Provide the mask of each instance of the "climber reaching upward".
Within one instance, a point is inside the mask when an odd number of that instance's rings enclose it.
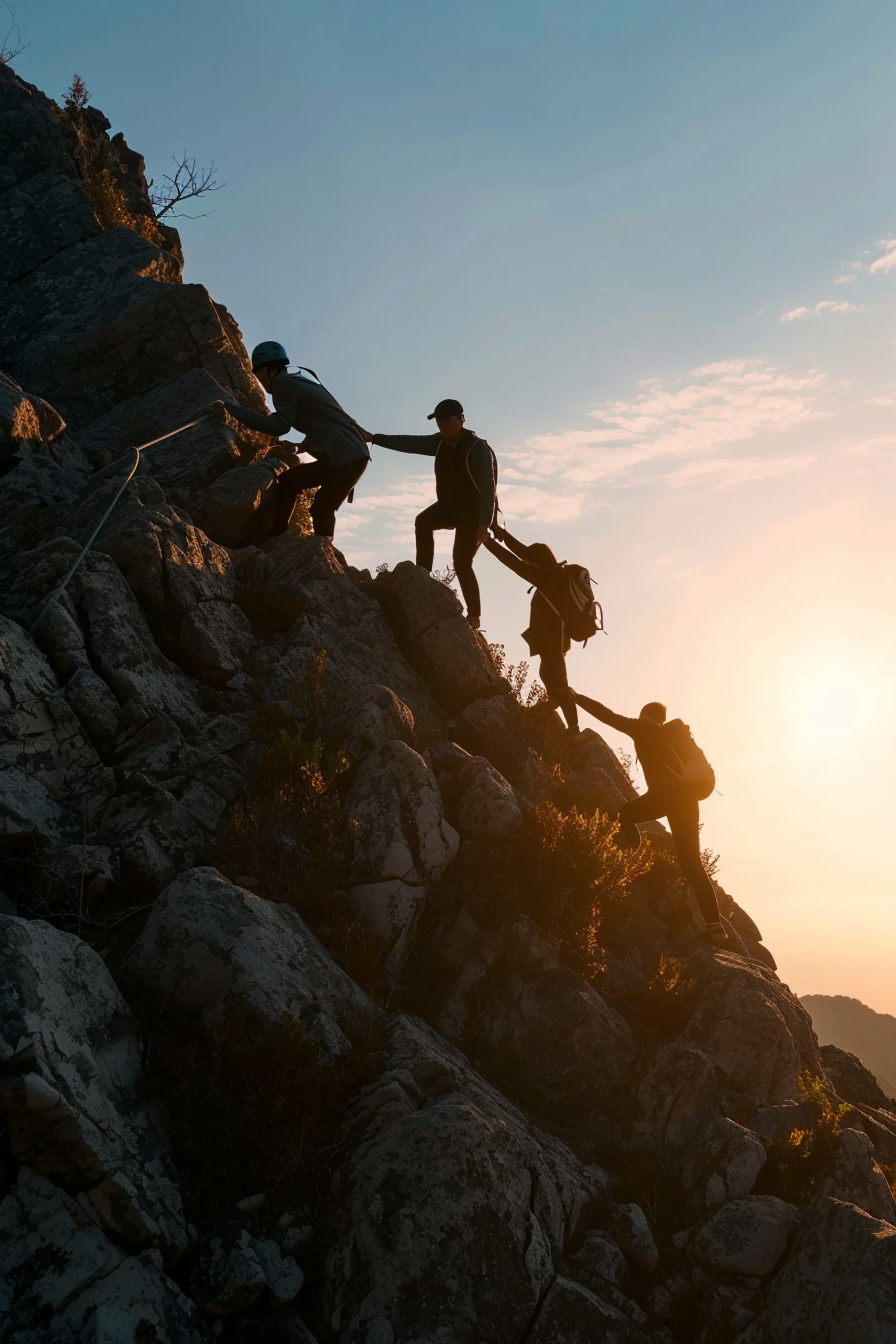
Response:
[[[530,607],[530,625],[523,634],[532,655],[540,657],[539,674],[549,697],[558,703],[566,720],[569,732],[578,733],[578,716],[574,692],[569,687],[565,659],[571,645],[571,633],[562,615],[569,580],[563,564],[557,560],[552,550],[545,543],[523,544],[503,528],[494,525],[491,536],[484,543],[487,549],[507,567],[535,588]]]
[[[310,511],[314,533],[333,537],[336,511],[349,496],[370,460],[364,433],[324,386],[315,379],[287,373],[288,357],[281,343],[265,340],[252,351],[253,373],[274,401],[274,414],[256,412],[230,400],[212,402],[204,413],[211,418],[224,420],[225,413],[252,429],[277,438],[293,428],[306,435],[300,450],[311,455],[316,461],[293,466],[278,477],[273,534],[285,532],[299,492],[317,487]]]
[[[620,715],[595,700],[576,693],[577,704],[599,720],[632,738],[647,785],[647,792],[625,804],[619,812],[619,843],[627,848],[640,844],[638,823],[666,817],[682,872],[691,886],[706,924],[701,938],[717,946],[726,946],[727,937],[722,926],[715,892],[702,860],[699,836],[699,802],[709,796],[715,786],[715,777],[711,767],[691,736],[689,728],[679,719],[666,722],[666,707],[657,701],[646,704],[636,719]]]
[[[467,620],[474,629],[480,628],[481,600],[473,563],[479,545],[486,541],[489,527],[495,517],[497,469],[495,455],[487,443],[464,425],[464,412],[461,403],[453,399],[443,399],[427,418],[436,422],[437,433],[425,435],[392,435],[376,433],[369,437],[372,444],[403,452],[435,457],[436,502],[418,515],[415,521],[416,541],[416,564],[431,571],[434,558],[434,531],[454,530],[453,565],[467,608]]]

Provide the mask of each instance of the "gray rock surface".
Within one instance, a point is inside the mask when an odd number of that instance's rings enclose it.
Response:
[[[698,1232],[693,1245],[700,1262],[716,1270],[760,1279],[771,1273],[781,1260],[800,1218],[799,1209],[772,1196],[753,1196],[748,1198],[733,1200],[718,1211]]]
[[[389,1026],[386,1070],[378,1082],[363,1092],[346,1119],[353,1150],[338,1179],[325,1282],[326,1309],[337,1339],[374,1338],[389,1325],[395,1344],[433,1337],[448,1325],[457,1339],[517,1340],[553,1276],[552,1254],[560,1254],[575,1233],[586,1230],[589,1206],[608,1193],[608,1179],[598,1168],[582,1166],[562,1144],[538,1132],[518,1111],[474,1073],[464,1059],[419,1022],[397,1018]]]
[[[96,1221],[125,1244],[182,1248],[186,1237],[179,1189],[159,1122],[145,1101],[141,1042],[126,1004],[99,956],[78,939],[44,923],[0,916],[0,1112],[6,1120],[9,1145],[16,1159],[80,1195],[82,1204]]]
[[[128,959],[124,972],[140,991],[159,997],[169,1006],[197,1013],[201,1020],[214,1026],[234,1004],[244,1007],[264,1022],[276,1024],[286,1015],[297,1021],[324,1059],[331,1060],[351,1050],[349,1036],[367,1029],[376,1015],[370,1000],[334,963],[294,909],[262,900],[229,882],[213,868],[198,868],[183,874],[162,893]]]
[[[5,1344],[139,1344],[201,1344],[196,1309],[163,1272],[161,1254],[153,1249],[131,1256],[113,1241],[76,1199],[28,1168],[21,1168],[13,1191],[0,1201],[0,1320]]]
[[[738,1337],[737,1344],[842,1344],[887,1344],[896,1337],[896,1226],[874,1219],[851,1204],[829,1200],[806,1213],[792,1254],[769,1288],[767,1304],[756,1321]]]

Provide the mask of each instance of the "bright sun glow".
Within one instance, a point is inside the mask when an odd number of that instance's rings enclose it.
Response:
[[[859,750],[865,746],[876,721],[884,713],[886,685],[882,670],[874,662],[863,660],[858,650],[850,651],[850,656],[817,649],[805,652],[782,671],[782,687],[792,740],[802,749],[852,742]]]

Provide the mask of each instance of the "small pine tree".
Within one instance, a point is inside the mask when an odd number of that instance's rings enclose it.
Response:
[[[65,96],[65,109],[70,112],[79,111],[87,106],[92,95],[82,78],[76,73]]]

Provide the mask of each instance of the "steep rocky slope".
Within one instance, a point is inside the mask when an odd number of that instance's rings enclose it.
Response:
[[[607,816],[632,789],[614,754],[594,732],[569,746],[549,709],[523,710],[490,650],[467,627],[453,593],[407,563],[373,578],[300,527],[266,543],[277,450],[230,425],[204,424],[152,449],[64,594],[47,603],[133,461],[126,449],[186,422],[224,387],[260,406],[235,321],[199,287],[180,283],[180,241],[153,221],[139,159],[93,109],[71,116],[0,67],[0,366],[3,598],[0,607],[0,961],[0,1338],[20,1344],[231,1339],[379,1344],[574,1344],[586,1341],[776,1344],[896,1338],[896,1210],[886,1172],[896,1161],[896,1122],[858,1061],[829,1078],[806,1012],[782,982],[750,916],[720,891],[732,947],[707,949],[659,826],[634,858],[615,849]]]

